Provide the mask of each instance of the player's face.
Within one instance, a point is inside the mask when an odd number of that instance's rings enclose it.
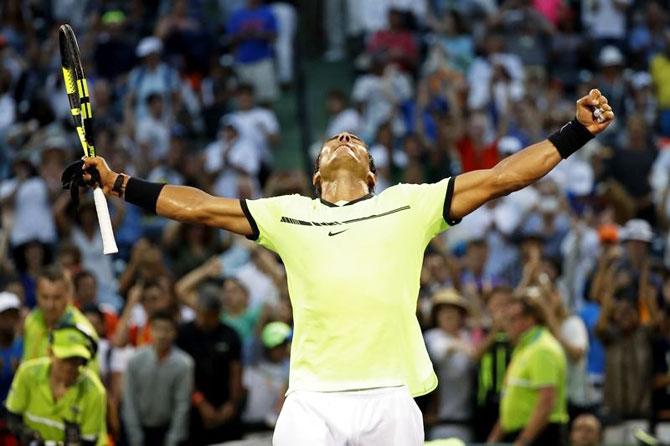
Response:
[[[52,325],[60,319],[64,313],[69,300],[69,287],[66,281],[62,280],[54,281],[53,282],[43,278],[39,280],[37,291],[37,300],[38,306],[43,313],[45,320],[48,325]]]
[[[355,135],[347,132],[343,132],[332,137],[325,142],[320,154],[318,175],[323,179],[331,179],[333,174],[339,170],[347,170],[364,179],[370,174],[369,165],[370,160],[367,148],[362,140]]]

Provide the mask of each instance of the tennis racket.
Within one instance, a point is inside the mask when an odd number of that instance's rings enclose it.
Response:
[[[70,25],[64,24],[59,29],[59,39],[62,69],[66,92],[69,100],[71,113],[85,157],[95,157],[95,151],[92,128],[92,109],[88,89],[81,62],[79,49],[75,35]],[[119,252],[114,237],[109,211],[106,199],[102,190],[96,186],[93,191],[94,201],[102,238],[104,254],[111,254]]]

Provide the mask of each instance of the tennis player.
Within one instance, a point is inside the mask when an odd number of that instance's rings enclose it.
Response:
[[[289,390],[274,433],[274,445],[396,445],[403,446],[424,444],[422,416],[413,398],[430,392],[437,384],[415,314],[423,252],[431,239],[486,202],[532,184],[610,125],[615,116],[604,95],[594,90],[577,101],[576,117],[547,139],[506,158],[491,169],[469,172],[431,184],[398,184],[375,196],[375,168],[364,143],[356,136],[345,131],[327,140],[320,153],[313,179],[319,198],[313,199],[296,194],[248,201],[216,197],[194,188],[151,183],[111,171],[102,157],[86,158],[84,169],[98,169],[105,194],[119,196],[147,210],[175,220],[209,225],[247,236],[280,255],[286,268],[295,324],[291,352]]]

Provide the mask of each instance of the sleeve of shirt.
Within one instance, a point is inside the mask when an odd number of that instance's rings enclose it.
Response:
[[[5,405],[10,412],[17,414],[23,414],[27,408],[29,400],[29,389],[30,383],[28,378],[26,375],[26,370],[25,363],[19,366],[12,382]]]
[[[81,427],[81,435],[83,440],[92,441],[97,441],[97,444],[106,444],[106,396],[104,388],[100,382],[99,385],[94,385],[90,388],[87,396],[83,419]]]
[[[416,227],[424,229],[426,242],[436,235],[444,231],[449,227],[460,222],[460,220],[454,220],[449,217],[455,179],[453,178],[446,178],[436,183],[413,185],[403,185],[406,189],[406,198],[409,198],[409,204],[412,210],[412,214],[416,220]]]
[[[289,200],[294,199],[299,199],[298,195],[284,196],[251,200],[240,199],[240,203],[244,213],[248,220],[252,228],[253,233],[248,238],[252,240],[256,240],[259,244],[277,253],[277,237],[279,236],[281,219]]]
[[[184,440],[189,439],[189,419],[191,404],[191,396],[193,391],[194,371],[194,366],[193,361],[189,357],[185,355],[186,362],[183,372],[175,382],[175,396],[174,394],[175,405],[169,430],[167,432],[165,444],[168,446],[178,446]]]
[[[550,387],[558,387],[560,379],[560,372],[561,366],[555,354],[546,350],[538,350],[534,355],[531,361],[529,361],[529,379],[531,387],[535,389]]]

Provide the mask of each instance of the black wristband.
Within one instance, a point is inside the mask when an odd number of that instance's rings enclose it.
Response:
[[[566,124],[559,130],[550,135],[548,139],[557,149],[562,158],[565,159],[578,150],[595,136],[583,125],[582,125],[576,118]]]
[[[112,188],[112,191],[116,193],[121,197],[123,196],[122,192],[122,188],[125,177],[126,176],[122,174],[118,174],[115,180],[114,184]]]
[[[161,183],[154,183],[130,177],[127,183],[124,196],[125,201],[140,207],[151,213],[156,213],[156,205],[160,193],[165,184]]]

